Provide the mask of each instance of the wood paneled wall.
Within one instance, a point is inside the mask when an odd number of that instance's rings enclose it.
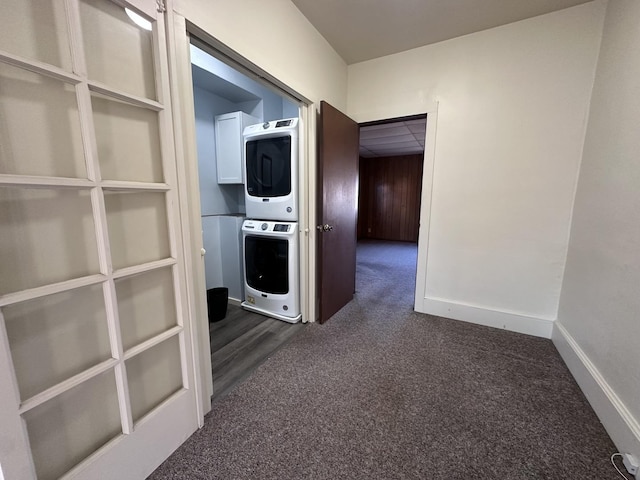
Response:
[[[366,238],[417,242],[418,236],[421,190],[423,162],[423,155],[407,155],[403,156],[368,158],[360,158],[359,187],[358,238]]]

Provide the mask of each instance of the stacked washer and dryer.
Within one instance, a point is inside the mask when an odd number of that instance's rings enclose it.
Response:
[[[245,177],[245,202],[247,219],[242,226],[244,255],[245,301],[241,304],[245,309],[295,324],[301,319],[299,287],[298,188],[298,118],[290,118],[249,126],[244,129]]]

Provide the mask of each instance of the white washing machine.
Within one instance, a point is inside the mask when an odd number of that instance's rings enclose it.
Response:
[[[263,220],[245,220],[242,228],[243,236],[245,291],[245,300],[241,305],[246,309],[294,324],[301,320],[301,314],[299,290],[299,251],[298,224],[294,222]]]

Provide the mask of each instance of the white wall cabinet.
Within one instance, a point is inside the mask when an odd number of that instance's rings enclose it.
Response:
[[[243,147],[243,138],[242,134],[245,127],[253,124],[260,123],[259,119],[240,111],[216,116],[215,121],[216,158],[217,172],[217,180],[218,184],[243,184],[243,160],[244,156]]]

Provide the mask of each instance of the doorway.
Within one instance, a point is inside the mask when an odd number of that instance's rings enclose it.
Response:
[[[359,194],[358,199],[358,241],[357,254],[359,275],[371,275],[371,281],[375,281],[374,272],[380,272],[393,267],[396,261],[398,267],[407,268],[407,262],[412,264],[411,270],[416,271],[418,241],[427,117],[425,114],[360,124]]]

